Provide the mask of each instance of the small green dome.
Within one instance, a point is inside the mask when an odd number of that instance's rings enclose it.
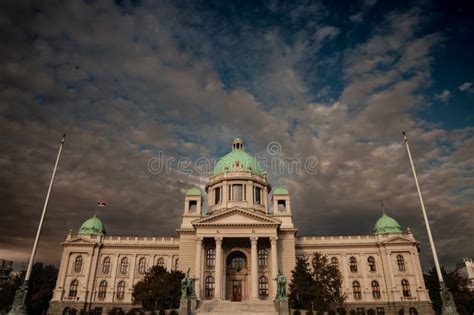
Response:
[[[95,214],[93,217],[85,221],[81,226],[79,230],[78,234],[87,235],[99,235],[104,236],[106,233],[104,224],[101,221]]]
[[[187,189],[186,196],[201,196],[201,192],[197,187],[193,187],[188,190]]]
[[[289,193],[287,189],[282,187],[276,187],[273,192],[273,195],[288,195]]]
[[[213,175],[218,175],[226,172],[232,172],[236,167],[238,162],[243,171],[250,172],[261,176],[263,172],[259,163],[256,158],[244,151],[245,146],[243,140],[240,138],[235,138],[232,147],[232,151],[219,159],[215,166],[213,171]]]
[[[402,231],[401,227],[397,221],[393,218],[387,215],[384,210],[382,217],[379,218],[376,223],[372,231],[376,234],[381,234],[398,233],[402,233]]]

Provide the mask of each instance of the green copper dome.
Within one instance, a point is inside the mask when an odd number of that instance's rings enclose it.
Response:
[[[402,231],[401,227],[397,221],[393,218],[387,215],[384,210],[382,217],[378,219],[373,229],[374,233],[377,234],[402,233]]]
[[[287,189],[282,187],[276,187],[273,192],[273,195],[288,195],[289,193]]]
[[[201,192],[197,187],[193,187],[188,190],[187,189],[186,196],[201,196]]]
[[[235,138],[232,145],[232,151],[219,159],[215,166],[213,171],[213,175],[218,175],[226,172],[232,172],[237,166],[237,162],[239,168],[241,167],[243,171],[249,171],[255,174],[262,175],[263,172],[259,163],[253,156],[245,152],[245,148],[244,141],[240,138]]]
[[[79,230],[78,234],[87,235],[99,235],[104,236],[106,233],[104,224],[101,221],[95,214],[93,217],[85,221],[81,226]]]

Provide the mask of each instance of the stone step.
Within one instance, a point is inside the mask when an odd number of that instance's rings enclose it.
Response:
[[[202,301],[201,306],[197,309],[196,314],[217,315],[235,315],[239,314],[248,315],[252,315],[256,314],[261,315],[274,315],[278,313],[274,310],[274,305],[272,301],[244,301],[240,302],[222,301]]]

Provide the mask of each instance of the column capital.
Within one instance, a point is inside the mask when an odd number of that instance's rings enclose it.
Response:
[[[223,240],[223,238],[221,237],[215,237],[214,240],[215,238],[216,245],[221,245]]]
[[[201,236],[197,237],[196,238],[196,242],[198,243],[202,243],[203,239],[203,237],[199,237]]]
[[[270,240],[272,245],[276,245],[278,238],[279,237],[273,236],[275,237],[270,237]]]
[[[258,239],[258,237],[250,237],[251,245],[257,245]]]

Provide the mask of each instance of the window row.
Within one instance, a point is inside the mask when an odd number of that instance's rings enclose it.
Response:
[[[119,274],[127,274],[129,269],[129,260],[127,257],[123,257],[120,261],[119,268]],[[101,270],[103,274],[109,274],[111,271],[112,262],[111,264],[111,258],[107,256],[103,261]],[[138,274],[145,274],[147,270],[147,262],[145,257],[141,257],[138,263]],[[75,260],[74,267],[74,272],[78,273],[82,271],[83,260],[82,256],[77,256]],[[160,258],[156,261],[158,266],[166,267],[164,258]],[[178,259],[176,259],[175,264],[175,269],[179,268],[178,267]]]
[[[367,311],[363,308],[352,309],[348,314],[353,315],[365,315],[363,314],[372,315],[386,315],[384,307],[377,307],[374,309],[368,309]],[[410,307],[408,313],[410,315],[418,315],[418,310],[414,307]],[[397,314],[405,314],[405,312],[402,308],[401,310],[399,310]]]
[[[377,271],[377,268],[375,258],[371,256],[370,255],[367,259],[368,271],[373,272]],[[351,272],[358,272],[358,263],[356,258],[352,256],[352,257],[349,258],[349,267]],[[397,255],[397,266],[399,271],[404,271],[406,270],[404,257],[401,255]]]
[[[376,262],[374,257],[370,255],[367,259],[368,270],[371,272],[376,272],[377,270]],[[352,255],[349,259],[349,268],[351,272],[358,272],[358,264],[357,259],[353,256]],[[404,271],[406,270],[404,257],[401,255],[397,255],[397,262],[398,270],[400,271]],[[339,268],[339,262],[337,258],[336,257],[332,257],[330,261],[332,266]],[[313,258],[312,263],[314,266],[315,262],[315,258]]]
[[[228,186],[228,200],[235,201],[243,201],[247,200],[245,185],[241,184],[233,184]],[[263,191],[261,187],[255,186],[253,188],[253,202],[256,204],[262,204],[263,197],[262,194]],[[214,188],[214,204],[220,204],[223,200],[222,196],[223,192],[222,186]]]
[[[352,284],[353,294],[354,300],[358,300],[362,299],[362,292],[360,283],[358,281],[354,281]],[[381,294],[379,282],[375,280],[371,282],[372,295],[374,299],[381,299]],[[404,297],[409,297],[411,296],[411,292],[410,287],[408,280],[404,279],[401,282],[402,288],[402,292]]]
[[[210,268],[214,267],[215,265],[216,257],[216,253],[214,248],[211,248],[206,251],[206,266]],[[258,252],[258,264],[260,267],[264,267],[268,265],[268,251],[265,249],[259,249]],[[241,262],[241,264],[240,268],[244,268],[244,262]],[[235,267],[230,266],[234,269]]]
[[[103,280],[104,281],[101,281],[98,287],[97,294],[97,299],[99,300],[103,300],[106,298],[107,292],[107,281]],[[123,300],[123,299],[125,295],[125,281],[121,281],[117,284],[117,288],[116,295],[117,300]],[[71,282],[69,291],[68,295],[71,299],[72,298],[76,297],[78,292],[78,285],[79,283],[77,279],[76,279]]]

